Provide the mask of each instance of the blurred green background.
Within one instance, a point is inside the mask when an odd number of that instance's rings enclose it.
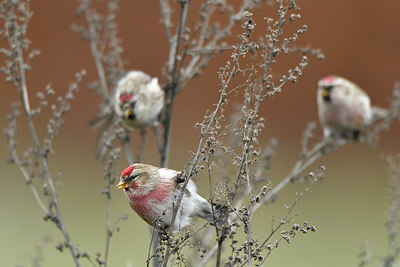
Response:
[[[301,135],[308,121],[317,121],[317,110],[315,98],[316,82],[325,75],[336,74],[344,76],[358,84],[370,95],[373,104],[386,108],[395,81],[399,80],[400,58],[399,1],[330,1],[311,0],[300,3],[302,18],[296,27],[289,25],[288,30],[295,30],[303,24],[309,25],[309,31],[297,44],[322,49],[326,57],[324,61],[312,59],[296,86],[288,85],[283,93],[269,100],[261,112],[266,119],[266,127],[260,139],[265,145],[272,136],[279,139],[278,152],[272,162],[272,181],[274,185],[287,175],[299,156]],[[40,49],[42,54],[34,60],[27,78],[32,102],[36,102],[35,93],[51,82],[57,94],[64,95],[75,71],[85,68],[88,73],[69,113],[65,117],[65,124],[53,147],[56,152],[50,159],[51,171],[63,173],[63,187],[57,189],[65,222],[75,244],[92,255],[103,251],[105,236],[105,197],[100,193],[105,184],[102,177],[103,165],[94,159],[97,133],[88,129],[88,121],[96,115],[101,98],[87,89],[87,85],[96,78],[94,65],[88,45],[70,30],[71,23],[83,23],[75,18],[76,1],[31,1],[34,14],[28,29],[28,35],[32,42],[31,48]],[[291,245],[282,244],[264,265],[271,266],[357,266],[360,249],[366,244],[378,259],[385,254],[387,241],[385,226],[389,181],[383,156],[399,153],[399,127],[395,123],[388,132],[382,134],[378,147],[373,151],[365,144],[349,145],[321,159],[315,166],[323,164],[327,167],[326,179],[315,185],[297,210],[300,214],[294,221],[300,224],[304,219],[317,227],[317,233],[297,236]],[[43,256],[43,266],[72,266],[73,262],[67,252],[61,253],[53,247],[63,238],[52,223],[42,221],[43,215],[15,165],[6,164],[7,152],[5,138],[1,138],[0,167],[0,255],[2,266],[30,266],[31,259],[37,255]],[[160,14],[157,1],[122,1],[118,19],[127,69],[140,69],[165,82],[160,70],[167,59],[168,47],[163,25],[159,24]],[[191,81],[177,98],[173,116],[172,144],[169,168],[182,169],[197,144],[199,133],[194,128],[194,124],[202,119],[204,114],[217,100],[218,81],[216,72],[229,58],[229,52],[215,57],[201,78]],[[147,225],[132,212],[122,192],[113,189],[112,223],[123,213],[129,214],[129,220],[122,223],[120,233],[116,233],[111,242],[110,266],[144,266],[150,236]],[[300,184],[293,184],[286,187],[275,204],[267,206],[256,215],[254,231],[259,238],[268,234],[272,217],[279,219],[285,211],[284,205],[292,203],[296,193],[305,187]],[[1,128],[6,126],[6,114],[10,111],[9,103],[18,100],[16,90],[2,80],[0,94]],[[276,8],[265,7],[254,14],[258,35],[264,27],[263,17],[274,15]],[[300,55],[282,59],[272,74],[280,75],[297,63]],[[154,150],[154,139],[149,137],[145,158],[146,163],[158,164],[159,159]],[[31,142],[24,120],[20,120],[20,149]],[[47,115],[43,115],[36,123],[42,137],[46,134],[45,125]],[[199,177],[196,181],[201,192],[207,194],[207,182]],[[197,17],[198,3],[191,2],[190,15]],[[117,168],[120,172],[128,164],[121,158]],[[90,265],[82,260],[85,267]],[[318,129],[318,139],[322,132]],[[38,246],[43,249],[38,253]]]

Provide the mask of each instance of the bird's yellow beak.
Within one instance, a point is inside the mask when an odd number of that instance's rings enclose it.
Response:
[[[324,89],[320,90],[320,95],[324,98],[328,96],[329,94],[328,90]]]
[[[124,189],[128,187],[130,185],[126,182],[121,180],[116,186],[118,189]]]
[[[127,109],[125,112],[125,116],[126,118],[130,118],[130,117],[132,113],[130,109]]]

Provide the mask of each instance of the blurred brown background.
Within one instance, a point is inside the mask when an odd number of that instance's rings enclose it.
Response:
[[[267,123],[262,139],[265,144],[272,136],[279,139],[278,152],[273,162],[273,183],[277,183],[289,172],[299,155],[301,135],[308,121],[317,121],[315,94],[316,83],[321,77],[331,74],[344,76],[358,84],[370,95],[373,104],[386,108],[395,81],[399,80],[400,56],[399,1],[324,1],[310,0],[300,4],[302,17],[295,27],[290,25],[287,29],[294,30],[304,24],[308,24],[309,32],[300,39],[297,45],[321,48],[326,57],[322,62],[312,58],[297,85],[287,86],[283,93],[269,100],[262,111]],[[75,18],[76,1],[32,1],[33,16],[28,29],[28,35],[32,42],[31,48],[42,50],[40,55],[34,60],[27,78],[31,98],[35,104],[35,93],[51,83],[58,94],[64,95],[75,72],[85,68],[88,73],[72,106],[72,111],[65,116],[65,125],[54,146],[56,153],[49,162],[54,172],[63,171],[65,185],[58,191],[65,220],[74,242],[92,255],[103,250],[105,235],[105,199],[100,192],[104,184],[102,176],[103,165],[94,159],[97,133],[88,129],[87,122],[97,114],[100,97],[85,88],[96,76],[88,44],[70,30],[71,23],[83,23]],[[317,227],[316,233],[296,237],[291,245],[284,244],[273,253],[268,266],[355,266],[358,262],[357,256],[365,242],[379,258],[386,250],[387,235],[384,227],[388,196],[388,181],[386,167],[381,155],[399,153],[399,126],[394,124],[388,133],[383,133],[377,149],[373,151],[365,144],[349,145],[317,162],[327,167],[327,179],[313,187],[313,193],[302,203],[297,223],[306,220]],[[2,138],[0,168],[0,255],[2,266],[29,265],[30,259],[37,254],[37,245],[42,246],[44,236],[51,236],[51,243],[43,246],[44,266],[69,266],[73,264],[67,252],[62,254],[52,247],[62,238],[53,225],[42,220],[43,215],[16,167],[6,164],[7,152],[5,138]],[[161,23],[158,1],[133,1],[121,0],[118,20],[120,33],[125,51],[123,55],[127,62],[126,69],[140,69],[165,81],[161,74],[161,69],[167,59],[168,48],[164,27]],[[180,170],[189,157],[189,151],[195,149],[199,134],[193,126],[215,102],[218,88],[217,71],[230,56],[229,52],[214,58],[202,77],[191,82],[177,98],[173,116],[172,147],[169,167]],[[131,214],[130,219],[122,224],[122,233],[117,233],[111,242],[110,266],[144,266],[149,238],[147,227],[130,209],[122,193],[115,189],[112,207],[114,220],[122,213]],[[284,212],[283,206],[291,202],[302,185],[290,185],[282,193],[277,203],[258,214],[255,229],[259,237],[269,232],[272,215],[278,217]],[[19,99],[15,89],[1,79],[0,123],[2,128],[6,125],[5,115],[10,111],[9,103]],[[276,7],[265,7],[253,15],[260,33],[264,26],[263,16],[275,15]],[[150,138],[145,161],[156,165],[160,160],[154,150],[154,140]],[[275,70],[280,76],[287,68],[295,66],[299,59],[298,55],[282,59],[285,68]],[[22,145],[29,144],[30,137],[22,125],[19,137]],[[199,4],[192,0],[190,14],[196,16]],[[45,134],[44,121],[38,120],[38,128],[42,128],[41,134]],[[200,190],[206,192],[207,186],[198,180]],[[118,165],[121,171],[126,164],[123,158]]]

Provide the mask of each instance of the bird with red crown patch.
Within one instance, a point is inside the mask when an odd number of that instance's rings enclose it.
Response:
[[[174,209],[174,203],[179,197],[182,191],[182,182],[178,179],[180,172],[174,170],[163,168],[158,168],[151,165],[137,163],[129,166],[121,174],[120,181],[117,186],[118,189],[123,189],[132,209],[146,222],[152,226],[156,226],[155,222],[160,219],[164,228],[168,228],[171,222]],[[224,222],[226,207],[214,207],[206,200],[197,193],[197,189],[195,183],[191,180],[189,180],[178,211],[174,226],[175,231],[179,230],[184,227],[188,226],[192,217],[200,217],[211,222],[217,222],[217,225],[222,225]]]
[[[342,77],[332,75],[321,79],[318,83],[317,99],[319,120],[324,132],[324,137],[335,138],[341,138],[358,140],[365,132],[365,129],[374,121],[382,118],[386,115],[387,111],[377,107],[372,107],[369,96],[358,86],[352,82]]]
[[[118,81],[109,104],[103,107],[101,112],[90,122],[90,126],[93,128],[105,122],[105,124],[101,131],[98,147],[98,157],[103,158],[105,153],[104,144],[104,134],[110,132],[113,128],[117,120],[121,119],[129,130],[136,128],[142,129],[150,126],[154,126],[158,124],[158,120],[162,109],[164,105],[164,92],[160,86],[157,78],[153,78],[141,71],[134,70],[127,73]]]

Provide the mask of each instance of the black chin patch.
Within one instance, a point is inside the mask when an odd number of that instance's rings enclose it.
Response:
[[[330,95],[327,95],[323,97],[323,100],[327,102],[332,102],[331,99]]]
[[[136,115],[134,113],[130,113],[128,117],[127,115],[127,119],[131,120],[135,120],[136,119]]]
[[[355,141],[359,141],[360,139],[361,134],[360,130],[354,130],[352,133],[353,140]]]
[[[136,114],[134,113],[135,105],[137,103],[133,102],[131,103],[130,104],[130,111],[131,111],[129,115],[128,117],[127,115],[127,119],[131,120],[135,120],[136,118]]]
[[[324,96],[323,95],[323,99],[327,102],[332,102],[331,96],[331,92],[334,87],[335,86],[329,86],[325,87],[322,89],[328,93]]]

